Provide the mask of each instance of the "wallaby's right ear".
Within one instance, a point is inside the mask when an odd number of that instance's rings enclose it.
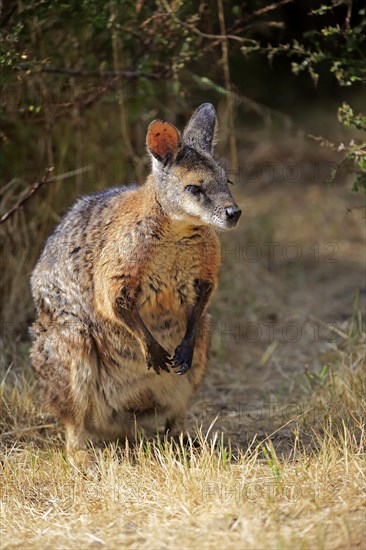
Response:
[[[147,147],[149,151],[158,161],[162,162],[165,167],[174,160],[180,144],[180,136],[179,132],[175,126],[169,123],[165,123],[160,120],[156,120],[149,124],[146,141]]]

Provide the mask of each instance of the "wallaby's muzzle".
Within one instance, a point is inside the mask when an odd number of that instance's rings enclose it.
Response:
[[[228,222],[234,227],[237,223],[241,215],[241,210],[238,206],[234,205],[236,206],[231,206],[225,209],[226,217]]]

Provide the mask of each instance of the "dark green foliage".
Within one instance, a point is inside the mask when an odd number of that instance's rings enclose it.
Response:
[[[263,52],[271,62],[276,56],[284,55],[291,59],[291,69],[295,76],[307,71],[316,85],[320,76],[320,71],[324,66],[335,77],[339,87],[350,87],[356,84],[366,85],[366,8],[362,7],[362,2],[350,0],[329,0],[316,9],[310,10],[310,15],[313,19],[320,18],[321,23],[318,27],[304,33],[301,39],[295,39],[287,43],[272,44],[264,46],[260,43],[247,46],[242,51],[247,55],[253,52]],[[344,102],[338,109],[338,120],[346,126],[352,126],[360,130],[360,140],[352,140],[347,144],[341,143],[335,144],[323,139],[319,139],[323,145],[345,153],[345,161],[342,166],[347,165],[351,171],[356,172],[356,178],[353,185],[353,192],[363,188],[366,194],[366,142],[364,134],[366,127],[366,117],[359,114],[355,114],[349,104]],[[329,16],[336,21],[329,25]]]

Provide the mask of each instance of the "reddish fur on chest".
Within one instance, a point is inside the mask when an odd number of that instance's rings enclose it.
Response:
[[[114,206],[115,212],[111,223],[107,229],[106,245],[95,268],[95,294],[96,308],[103,318],[115,319],[111,306],[125,286],[134,295],[139,295],[137,303],[143,316],[148,317],[150,312],[172,312],[185,314],[188,307],[196,298],[194,287],[195,280],[208,277],[216,287],[217,273],[220,259],[218,239],[214,231],[206,227],[195,227],[191,225],[172,226],[151,194],[151,189],[147,186],[137,190],[122,198],[123,204]]]

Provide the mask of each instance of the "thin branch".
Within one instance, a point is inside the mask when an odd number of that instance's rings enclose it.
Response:
[[[11,217],[36,193],[44,186],[55,181],[59,181],[70,178],[83,173],[89,170],[92,166],[85,166],[85,167],[71,171],[55,176],[49,177],[49,174],[53,171],[54,167],[51,167],[47,169],[45,174],[39,181],[35,183],[29,188],[27,192],[10,210],[3,214],[0,218],[0,225],[5,222]]]
[[[161,0],[161,1],[165,8],[167,13],[175,22],[181,26],[190,30],[199,36],[203,38],[207,38],[212,39],[219,41],[223,41],[232,40],[242,43],[251,43],[256,45],[258,43],[255,40],[234,35],[225,35],[225,36],[213,34],[205,33],[201,31],[194,26],[181,20],[177,17],[167,1],[165,0]]]
[[[270,5],[260,9],[254,12],[254,14],[255,16],[260,15],[262,15],[268,12],[276,9],[281,6],[289,3],[295,1],[293,0],[283,0],[277,3],[274,3]]]
[[[146,79],[159,80],[162,76],[162,74],[154,73],[149,73],[141,71],[130,71],[126,70],[118,71],[110,70],[92,71],[79,69],[65,68],[59,68],[46,65],[33,65],[29,63],[18,63],[15,67],[16,70],[29,70],[33,69],[37,72],[56,74],[60,74],[70,76],[93,77],[99,77],[103,78],[114,77],[124,77],[129,79],[148,78]]]
[[[74,108],[76,103],[79,108],[87,108],[91,106],[96,101],[102,97],[106,92],[110,91],[113,87],[114,80],[105,85],[96,88],[96,92],[93,94],[75,95],[75,100],[71,102],[63,103],[58,104],[57,106],[63,108],[70,108],[70,107]]]
[[[20,433],[23,433],[36,430],[43,429],[54,428],[57,426],[56,423],[52,423],[54,424],[47,424],[17,429],[1,433],[0,437],[3,437]]]
[[[237,168],[237,151],[234,120],[234,105],[231,82],[229,62],[229,47],[228,40],[221,41],[222,56],[222,60],[224,76],[225,86],[228,92],[226,97],[228,125],[230,149],[230,155],[231,165],[235,171]],[[222,0],[217,0],[219,21],[220,25],[220,32],[222,36],[226,37],[226,30],[224,10]]]
[[[320,324],[323,325],[323,328],[327,329],[336,334],[342,338],[346,340],[349,339],[349,335],[348,335],[343,331],[337,327],[326,322],[319,318],[309,314],[308,316],[307,314],[307,319],[309,319],[312,321]]]
[[[348,33],[350,30],[350,25],[352,13],[353,4],[353,0],[349,0],[349,2],[346,16],[345,23],[345,28]]]

